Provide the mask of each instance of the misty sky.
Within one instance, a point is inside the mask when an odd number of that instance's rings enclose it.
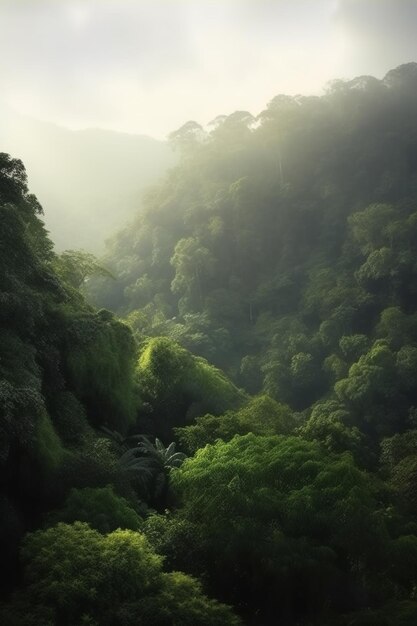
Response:
[[[327,80],[371,73],[380,78],[390,69],[402,63],[417,60],[417,0],[25,0],[0,0],[0,100],[24,114],[74,128],[93,126],[163,137],[191,118],[205,124],[218,115],[244,109],[256,114],[278,93],[320,93]]]

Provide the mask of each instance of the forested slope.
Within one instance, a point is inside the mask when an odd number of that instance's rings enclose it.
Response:
[[[2,336],[0,347],[2,455],[2,535],[10,584],[3,592],[0,621],[9,624],[208,625],[242,623],[259,626],[414,626],[417,621],[417,421],[417,64],[391,70],[382,81],[367,77],[332,84],[322,98],[277,96],[257,120],[244,111],[216,119],[209,135],[193,121],[171,135],[181,153],[181,164],[148,194],[146,208],[131,226],[118,234],[103,264],[113,275],[90,276],[81,265],[90,258],[72,253],[55,256],[38,215],[41,207],[28,192],[23,164],[2,154],[0,171]],[[96,311],[76,289],[80,284],[94,303],[107,308]]]
[[[382,81],[362,76],[349,82],[333,81],[324,97],[275,97],[256,120],[246,111],[216,119],[208,136],[196,123],[188,123],[171,137],[182,152],[182,164],[148,196],[147,208],[130,227],[116,236],[105,260],[117,280],[102,279],[91,286],[92,300],[124,315],[137,335],[167,335],[226,370],[236,383],[252,393],[263,391],[301,413],[319,401],[327,417],[326,424],[309,421],[308,430],[312,438],[320,428],[342,427],[351,438],[358,427],[372,447],[376,440],[403,430],[412,424],[416,399],[413,381],[417,333],[415,312],[417,303],[415,246],[417,242],[417,64],[409,64],[390,71]]]
[[[136,369],[137,352],[131,332],[107,311],[94,311],[74,287],[79,277],[71,255],[55,256],[40,217],[42,209],[35,197],[29,193],[23,162],[0,153],[0,297],[1,301],[0,384],[0,535],[2,581],[1,599],[6,599],[17,586],[12,603],[0,606],[0,622],[7,625],[86,624],[147,624],[235,624],[239,622],[226,607],[204,597],[197,581],[181,573],[163,573],[161,558],[156,555],[140,529],[149,504],[162,506],[165,502],[167,470],[161,460],[126,451],[124,436],[136,426],[141,401]],[[152,397],[156,381],[152,374],[153,356],[149,347],[146,363],[140,363],[140,382],[147,382],[147,392]],[[187,364],[197,373],[205,367],[213,387],[218,372],[202,361],[195,364],[190,354]],[[241,402],[239,393],[228,381],[223,382],[226,406]],[[188,397],[204,400],[204,371]],[[174,464],[183,458],[174,456],[171,449],[165,460]],[[38,529],[22,541],[23,534]],[[150,444],[144,437],[142,445]]]

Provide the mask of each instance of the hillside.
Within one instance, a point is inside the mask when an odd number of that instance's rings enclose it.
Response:
[[[367,77],[333,82],[321,98],[276,96],[257,119],[242,110],[216,119],[209,133],[192,121],[170,135],[182,155],[179,164],[146,194],[145,204],[134,220],[111,239],[105,259],[73,251],[57,255],[43,225],[41,204],[29,191],[23,162],[0,153],[0,283],[1,319],[0,366],[0,545],[6,582],[0,590],[0,622],[12,626],[50,625],[157,626],[414,626],[417,621],[417,190],[417,63],[392,69],[383,80]]]
[[[27,626],[36,624],[133,623],[149,611],[153,618],[142,623],[173,623],[239,625],[229,608],[205,597],[198,582],[181,572],[165,573],[161,559],[142,532],[144,519],[150,512],[147,507],[166,507],[169,461],[175,466],[185,455],[168,455],[164,464],[152,462],[140,448],[130,450],[126,434],[135,430],[143,401],[155,399],[155,390],[167,385],[159,381],[154,370],[162,351],[168,367],[170,347],[149,344],[139,360],[131,332],[108,311],[95,311],[73,286],[72,264],[65,267],[65,256],[58,260],[41,219],[42,209],[35,196],[29,193],[24,163],[0,152],[0,297],[1,305],[0,382],[0,536],[2,585],[0,589],[0,620],[3,624]],[[182,374],[189,388],[182,391],[183,411],[196,402],[217,412],[242,403],[245,397],[214,368],[179,349],[171,349],[173,357],[182,362]],[[141,437],[142,444],[152,447],[146,437]]]
[[[131,225],[114,238],[104,261],[118,280],[99,280],[89,286],[92,300],[125,316],[138,335],[168,335],[196,354],[202,355],[227,371],[237,383],[252,392],[266,391],[277,399],[287,401],[297,410],[304,410],[346,376],[350,365],[369,348],[371,343],[389,336],[388,317],[413,315],[416,306],[414,245],[417,180],[417,64],[409,64],[390,71],[383,80],[361,76],[349,82],[333,81],[324,97],[276,96],[256,120],[246,111],[219,118],[208,136],[194,123],[187,124],[171,137],[182,149],[182,163],[149,196],[144,210]],[[359,341],[357,348],[340,347],[340,342]]]

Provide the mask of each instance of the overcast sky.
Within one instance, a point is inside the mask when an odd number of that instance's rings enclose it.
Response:
[[[380,78],[390,69],[402,63],[417,60],[417,0],[0,0],[0,100],[19,112],[73,128],[99,127],[163,137],[191,118],[205,124],[219,114],[228,114],[240,108],[258,114],[270,99],[279,93],[319,94],[327,81],[333,78],[351,78],[357,75],[371,74]]]

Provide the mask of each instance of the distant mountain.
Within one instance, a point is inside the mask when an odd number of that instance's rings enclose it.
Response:
[[[28,172],[30,188],[37,196],[45,211],[44,220],[58,251],[67,248],[82,248],[99,254],[103,249],[105,240],[128,221],[139,209],[143,191],[158,180],[177,160],[168,144],[143,135],[134,135],[99,129],[73,131],[48,123],[21,116],[3,107],[0,111],[0,152],[8,152],[14,157],[22,159]]]

